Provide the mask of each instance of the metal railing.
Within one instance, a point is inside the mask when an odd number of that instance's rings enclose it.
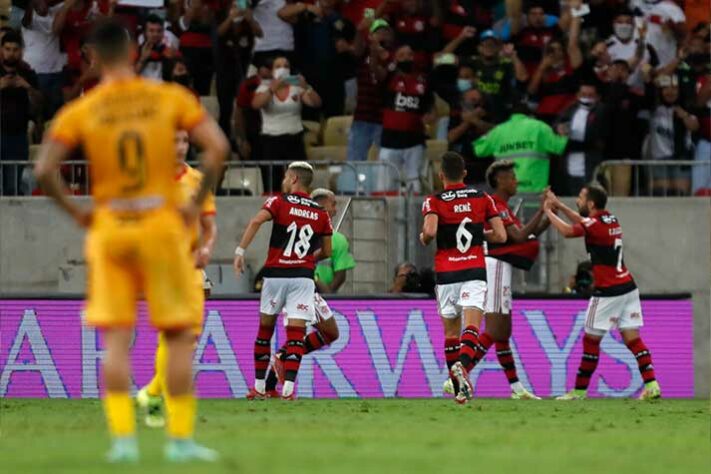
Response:
[[[694,194],[695,189],[711,189],[711,161],[677,160],[609,160],[601,163],[597,166],[594,175],[608,190],[612,196],[645,196],[666,197],[689,196]]]
[[[308,162],[314,167],[314,180],[311,187],[323,187],[331,189],[337,194],[356,196],[383,195],[405,195],[405,184],[400,170],[391,163],[379,162],[317,161]],[[215,193],[219,196],[259,196],[281,192],[281,184],[288,162],[282,161],[230,161],[225,163],[224,170]],[[0,196],[26,196],[40,194],[37,183],[33,175],[31,162],[18,160],[12,161],[0,161]],[[61,164],[60,172],[72,194],[83,195],[90,194],[91,186],[90,166],[87,161],[66,161]],[[195,167],[198,163],[190,162]]]

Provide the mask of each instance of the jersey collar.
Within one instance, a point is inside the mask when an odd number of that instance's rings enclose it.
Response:
[[[187,163],[183,163],[183,165],[181,169],[175,176],[175,180],[177,181],[181,179],[188,171],[188,167]]]
[[[460,183],[451,185],[445,187],[445,190],[452,190],[463,189],[467,187],[467,185],[463,183]]]

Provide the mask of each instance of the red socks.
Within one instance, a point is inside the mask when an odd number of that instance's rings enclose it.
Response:
[[[332,343],[335,340],[327,334],[322,334],[317,330],[308,334],[305,338],[304,342],[305,350],[304,355],[314,351],[318,350],[323,347]]]
[[[508,341],[503,342],[496,342],[495,346],[496,348],[498,361],[504,370],[509,383],[512,384],[519,382],[512,352]]]
[[[266,372],[269,366],[271,354],[271,339],[276,328],[267,326],[260,325],[254,347],[255,377],[258,380],[264,380],[266,377]]]
[[[286,381],[294,382],[296,378],[305,349],[304,339],[306,330],[306,327],[287,326],[286,331],[287,339],[286,350],[286,354],[284,358],[285,376]]]
[[[595,370],[598,364],[600,351],[600,340],[595,339],[586,334],[585,333],[583,340],[583,353],[581,363],[576,377],[575,386],[575,390],[587,390],[591,377]]]
[[[652,362],[651,354],[641,338],[637,338],[627,343],[628,349],[632,352],[636,359],[638,364],[639,370],[645,384],[656,380],[654,369]]]
[[[487,332],[483,332],[480,336],[478,341],[477,348],[473,362],[475,366],[485,357],[489,349],[493,343],[493,340]]]

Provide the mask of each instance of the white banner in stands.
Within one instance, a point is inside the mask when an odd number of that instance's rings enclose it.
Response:
[[[118,3],[120,5],[141,7],[154,8],[162,8],[164,5],[164,0],[119,0]]]

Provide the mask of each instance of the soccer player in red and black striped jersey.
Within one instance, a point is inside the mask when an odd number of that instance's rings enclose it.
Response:
[[[584,237],[593,268],[594,291],[588,307],[583,342],[583,356],[576,378],[575,389],[557,399],[562,400],[585,399],[590,379],[598,364],[601,340],[608,331],[614,328],[619,330],[626,345],[636,358],[644,384],[640,399],[655,399],[661,397],[661,390],[656,380],[650,352],[640,337],[640,332],[643,322],[639,291],[631,274],[625,265],[623,257],[623,233],[618,219],[606,210],[607,195],[604,189],[594,185],[587,185],[582,188],[577,199],[578,213],[572,210],[559,201],[553,193],[548,191],[544,209],[553,226],[566,238]],[[555,210],[561,210],[572,224],[568,223],[556,215]]]
[[[497,207],[507,234],[507,242],[502,244],[489,243],[486,258],[488,291],[485,311],[486,329],[480,336],[474,363],[479,362],[486,354],[491,345],[495,344],[498,360],[504,370],[511,387],[513,399],[539,399],[535,395],[527,390],[518,379],[513,353],[509,342],[512,330],[512,289],[511,284],[513,267],[526,271],[530,270],[538,255],[540,246],[537,238],[551,223],[545,216],[542,207],[537,211],[527,224],[523,225],[509,206],[508,201],[517,194],[517,181],[513,162],[503,160],[493,163],[488,169],[486,175],[487,182],[494,191],[491,196]],[[486,225],[485,230],[491,226]]]
[[[235,252],[234,267],[238,276],[244,271],[246,250],[263,223],[273,219],[273,225],[268,254],[265,265],[260,307],[260,324],[254,348],[255,372],[255,383],[247,398],[265,399],[266,376],[271,357],[271,342],[278,314],[283,311],[287,320],[287,347],[284,361],[285,379],[282,390],[282,398],[289,401],[295,398],[294,385],[304,351],[305,325],[315,319],[314,301],[315,287],[313,278],[316,260],[314,254],[320,241],[322,258],[330,258],[332,227],[330,218],[326,211],[309,197],[308,190],[313,178],[313,168],[307,162],[293,162],[288,167],[282,185],[284,194],[268,198],[262,208],[249,223]]]
[[[479,341],[479,330],[486,302],[487,276],[483,245],[485,237],[491,243],[502,243],[506,241],[506,232],[493,199],[485,193],[463,183],[466,172],[464,159],[454,151],[443,154],[440,177],[446,187],[443,192],[428,197],[423,204],[424,223],[420,239],[425,246],[436,239],[437,249],[435,257],[436,291],[439,312],[444,326],[445,338],[445,356],[456,391],[455,401],[465,403],[472,398],[473,390],[468,374],[473,367]],[[484,231],[486,221],[491,225],[492,230]]]

